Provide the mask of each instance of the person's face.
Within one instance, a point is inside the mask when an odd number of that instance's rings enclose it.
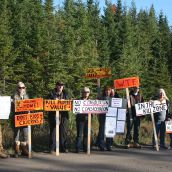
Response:
[[[90,92],[86,91],[85,91],[81,94],[83,94],[83,98],[88,98],[90,94]]]
[[[139,88],[137,87],[138,88],[134,88],[134,93],[138,93],[139,92]]]
[[[105,92],[106,96],[110,96],[111,92],[111,89],[107,89]]]
[[[56,85],[57,92],[61,92],[60,93],[63,91],[64,85]]]
[[[159,96],[160,98],[164,98],[162,91],[161,93],[160,91]]]
[[[26,87],[23,85],[22,85],[18,87],[18,90],[20,95],[24,95]]]

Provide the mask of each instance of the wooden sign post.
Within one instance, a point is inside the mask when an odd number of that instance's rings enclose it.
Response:
[[[34,125],[43,124],[43,112],[33,113],[28,112],[30,113],[26,114],[23,114],[15,115],[15,127],[19,127],[28,126],[28,144],[29,154],[29,158],[32,158],[32,151],[31,136],[31,125]]]
[[[108,112],[109,100],[73,100],[73,113],[78,114],[88,114],[88,130],[87,147],[87,154],[90,155],[91,136],[91,114],[100,114],[100,115]]]
[[[89,113],[88,116],[88,134],[87,147],[87,154],[90,155],[90,151],[91,147],[90,144],[91,146],[91,113]]]
[[[159,148],[157,134],[155,124],[155,122],[153,112],[151,112],[151,117],[153,126],[154,136],[156,148],[157,151],[159,151]]]
[[[138,116],[143,116],[149,114],[151,114],[152,123],[153,125],[154,137],[156,146],[156,150],[159,151],[158,140],[156,130],[154,117],[154,113],[160,112],[162,111],[166,111],[168,108],[166,102],[161,102],[158,100],[152,100],[148,102],[146,102],[135,104],[136,114]]]
[[[129,92],[129,88],[135,87],[139,87],[140,83],[139,81],[139,77],[129,77],[131,78],[126,78],[114,80],[114,85],[115,89],[126,89],[126,95],[128,107],[129,114],[130,120],[130,133],[132,130],[132,126],[133,120],[132,118],[131,105]]]
[[[31,135],[31,125],[43,124],[43,114],[42,112],[34,113],[30,113],[30,111],[41,110],[43,110],[43,99],[41,98],[37,98],[35,99],[31,99],[17,100],[15,103],[15,112],[23,112],[28,111],[28,114],[25,114],[15,115],[15,127],[29,126],[28,127],[28,139],[29,159],[32,158],[32,152]]]
[[[59,115],[59,111],[71,111],[72,109],[72,101],[70,100],[63,100],[57,99],[59,100],[44,100],[44,110],[47,111],[55,111],[56,113],[56,130],[55,128],[56,134],[56,156],[59,156],[59,148],[60,144],[59,135],[59,126],[60,122]]]

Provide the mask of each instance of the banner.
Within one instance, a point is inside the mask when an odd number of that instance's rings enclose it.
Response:
[[[133,87],[139,87],[140,83],[139,81],[139,77],[129,77],[131,78],[126,78],[114,80],[114,85],[115,89],[121,89]]]
[[[43,112],[39,112],[37,113],[25,114],[15,115],[15,127],[19,127],[31,125],[43,124]]]
[[[161,102],[157,100],[153,101],[147,102],[135,104],[136,114],[136,116],[142,116],[148,114],[159,112],[164,111],[162,110],[167,110],[168,108],[166,102]]]
[[[0,119],[9,119],[9,117],[11,109],[11,97],[9,96],[0,96]]]
[[[88,78],[100,78],[111,77],[112,75],[111,68],[88,68],[90,69],[86,69],[86,73],[85,77]]]
[[[71,111],[72,109],[72,100],[44,100],[44,110],[47,111]]]
[[[103,113],[107,113],[108,111],[109,101],[107,100],[73,100],[73,113],[94,113],[98,114]]]
[[[35,99],[31,99],[17,100],[15,103],[15,112],[31,111],[38,110],[43,110],[43,99],[41,98],[37,98]]]

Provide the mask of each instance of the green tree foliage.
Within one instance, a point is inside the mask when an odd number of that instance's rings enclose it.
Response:
[[[153,5],[147,10],[142,9],[138,13],[134,1],[131,2],[131,7],[123,6],[122,1],[118,0],[117,4],[113,4],[108,0],[105,1],[104,13],[102,14],[97,0],[89,0],[85,1],[79,0],[64,0],[63,6],[54,9],[53,0],[11,0],[10,2],[6,0],[0,0],[0,90],[5,94],[10,94],[14,91],[16,83],[20,81],[26,82],[31,97],[46,96],[49,90],[53,88],[57,80],[61,80],[65,82],[69,92],[72,97],[79,97],[79,92],[83,86],[90,86],[96,97],[96,79],[88,79],[84,78],[85,68],[104,67],[111,67],[113,71],[113,77],[100,80],[102,85],[111,85],[114,79],[139,75],[141,79],[141,87],[147,99],[151,97],[157,88],[164,87],[170,96],[172,92],[172,85],[171,81],[172,71],[172,33],[166,17],[162,11],[157,18]]]

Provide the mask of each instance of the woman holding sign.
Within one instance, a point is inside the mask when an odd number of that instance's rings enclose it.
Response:
[[[166,145],[165,144],[165,122],[168,116],[168,111],[169,107],[167,110],[164,110],[160,112],[158,112],[154,114],[156,129],[157,137],[160,133],[160,148],[167,149]],[[167,97],[164,89],[159,89],[157,94],[154,98],[154,100],[158,100],[162,103],[166,103],[168,108],[169,106],[169,101],[168,97]],[[154,137],[153,135],[153,141],[152,139],[153,144],[153,148],[155,146],[155,142]]]
[[[83,151],[86,152],[87,152],[87,145],[88,129],[88,114],[76,114],[76,126],[77,130],[76,145],[76,153],[79,153],[81,148],[82,136],[83,134]],[[88,100],[89,98],[90,93],[90,89],[88,87],[84,87],[83,92],[82,90],[82,95],[81,100]]]
[[[16,159],[18,157],[20,152],[20,147],[21,149],[21,155],[26,156],[28,156],[28,128],[27,126],[21,127],[15,127],[15,115],[23,114],[24,113],[29,113],[27,112],[15,112],[15,101],[18,100],[22,100],[27,99],[29,98],[26,92],[26,88],[24,83],[23,82],[19,82],[17,85],[17,89],[15,95],[14,93],[13,99],[12,110],[14,114],[13,117],[13,121],[14,137],[14,143],[15,155]]]
[[[104,140],[105,134],[105,124],[106,114],[99,114],[98,118],[99,124],[99,130],[97,140],[97,144],[99,148],[101,151],[105,151],[107,149],[109,151],[111,151],[111,149],[113,142],[113,138],[106,138],[106,145]],[[117,97],[115,98],[120,97],[116,94],[115,94],[114,90],[110,87],[106,86],[103,91],[102,99],[105,100],[109,100],[109,102],[112,97]]]

